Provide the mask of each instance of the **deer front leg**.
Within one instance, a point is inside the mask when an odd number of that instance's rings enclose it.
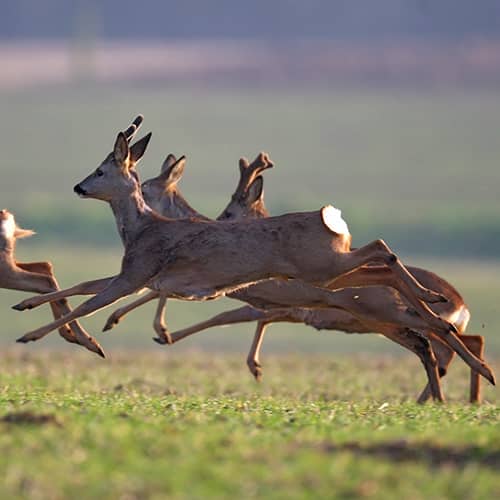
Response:
[[[153,325],[154,329],[158,336],[153,338],[154,341],[162,345],[167,344],[173,344],[164,319],[164,315],[168,296],[164,294],[160,293],[156,312]]]
[[[55,321],[28,333],[16,340],[24,343],[41,338],[62,325],[72,321],[78,318],[86,316],[108,305],[113,303],[119,299],[135,292],[142,286],[130,283],[125,277],[119,274],[116,278],[112,279],[108,286],[101,292],[86,301],[71,312],[67,314]]]
[[[123,317],[134,309],[158,297],[159,293],[155,291],[151,291],[146,294],[138,299],[122,307],[117,309],[110,315],[105,324],[102,331],[107,331],[111,329],[119,323]]]
[[[103,291],[113,279],[113,277],[105,278],[81,283],[72,287],[63,290],[59,290],[51,293],[46,293],[28,298],[13,306],[12,306],[14,310],[23,311],[27,309],[32,309],[48,302],[62,299],[70,296],[79,295],[93,295]]]

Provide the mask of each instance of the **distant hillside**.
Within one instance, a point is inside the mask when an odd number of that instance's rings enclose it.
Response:
[[[3,2],[0,18],[0,38],[72,38],[96,36],[102,38],[134,39],[221,38],[289,39],[315,37],[338,40],[355,41],[398,38],[442,39],[460,39],[470,37],[494,37],[500,34],[500,2],[493,0],[471,1],[467,0],[379,0],[370,2],[365,0],[255,0],[251,2],[237,2],[230,0],[184,0],[180,2],[172,0],[108,0],[104,1],[92,0],[18,0],[11,2]]]

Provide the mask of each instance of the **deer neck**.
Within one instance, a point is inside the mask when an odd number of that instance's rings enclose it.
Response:
[[[136,190],[127,196],[114,198],[110,202],[111,207],[114,214],[119,234],[124,246],[127,246],[130,242],[134,240],[135,235],[140,232],[145,221],[149,218],[151,211],[144,201],[141,195]]]
[[[164,216],[177,219],[180,218],[186,218],[193,217],[203,219],[207,218],[194,209],[189,204],[184,198],[181,193],[176,190],[171,190],[165,193],[163,200],[162,213]]]

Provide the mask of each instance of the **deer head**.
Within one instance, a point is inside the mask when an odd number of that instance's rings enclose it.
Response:
[[[95,171],[74,187],[74,192],[84,198],[93,198],[109,202],[113,198],[119,197],[122,194],[128,195],[135,190],[139,189],[138,174],[134,171],[134,167],[144,155],[152,134],[148,134],[131,146],[129,146],[129,140],[133,137],[134,131],[128,138],[124,132],[119,133],[115,142],[113,150],[105,159]]]
[[[240,180],[231,200],[222,213],[218,216],[217,220],[230,220],[241,219],[247,217],[258,218],[266,217],[270,215],[265,207],[263,196],[263,179],[260,174],[266,169],[274,167],[274,165],[266,153],[260,153],[254,161],[250,164],[245,158],[241,158],[239,163],[240,173]]]
[[[185,155],[177,159],[173,154],[169,154],[163,163],[161,169],[161,173],[156,177],[144,181],[141,186],[143,197],[148,206],[157,212],[169,216],[173,216],[176,214],[168,214],[164,213],[165,204],[175,206],[175,199],[183,197],[178,190],[177,185],[183,174],[186,162]],[[186,214],[187,217],[192,214]]]

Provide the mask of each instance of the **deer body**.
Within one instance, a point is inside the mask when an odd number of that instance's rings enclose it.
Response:
[[[239,289],[227,295],[251,304],[260,310],[245,307],[217,315],[212,319],[174,333],[171,338],[173,342],[207,327],[237,322],[259,320],[255,339],[248,357],[249,368],[257,378],[261,377],[259,353],[266,324],[274,322],[304,323],[316,329],[340,330],[346,333],[380,333],[409,349],[407,327],[419,328],[419,319],[412,308],[391,285],[392,276],[387,269],[379,268],[379,273],[386,274],[387,286],[374,286],[358,288],[346,287],[344,292],[352,298],[349,311],[336,308],[324,309],[308,309],[301,307],[311,299],[311,288],[299,281],[267,280]],[[240,180],[230,202],[216,220],[234,220],[269,217],[263,197],[261,172],[272,165],[267,155],[262,153],[250,164],[244,159],[240,160]],[[176,158],[169,154],[159,176],[144,182],[142,188],[145,202],[157,212],[168,217],[189,217],[206,218],[188,204],[178,189],[177,184],[183,172],[184,164],[176,165]],[[461,334],[465,332],[470,314],[461,296],[452,285],[432,272],[416,267],[407,267],[411,274],[426,287],[447,296],[448,302],[431,304],[432,311],[455,325]],[[428,332],[434,348],[441,377],[445,374],[455,353],[436,338],[432,332]],[[482,359],[484,340],[481,336],[461,335],[461,339],[476,356]],[[470,401],[480,402],[480,383],[478,374],[471,370],[471,388]],[[134,303],[116,311],[108,320],[106,329],[110,328],[135,307]],[[342,279],[337,279],[330,284],[330,288],[343,287]],[[430,396],[429,384],[420,397],[422,402]],[[138,305],[158,296],[152,294],[137,301]],[[370,285],[373,274],[365,278],[365,284]],[[283,308],[284,301],[291,307]],[[346,275],[352,282],[352,276]]]
[[[132,172],[136,162],[142,157],[149,140],[149,135],[129,148],[125,134],[119,133],[114,150],[95,171],[74,188],[80,196],[106,200],[112,207],[125,248],[121,271],[105,289],[59,320],[26,334],[20,341],[35,340],[67,321],[89,314],[145,286],[160,291],[163,299],[168,296],[213,298],[247,284],[268,278],[298,278],[314,284],[326,283],[345,273],[351,272],[367,264],[381,263],[390,266],[399,289],[433,330],[456,350],[471,367],[494,383],[494,376],[487,365],[469,352],[454,333],[454,327],[434,314],[422,301],[441,301],[441,296],[421,286],[408,272],[386,245],[380,240],[350,252],[350,235],[333,232],[330,214],[325,208],[318,212],[293,214],[241,223],[222,223],[194,220],[171,220],[156,215],[145,204],[140,193],[137,175]],[[339,219],[334,218],[335,228]],[[327,301],[321,307],[330,306]]]

